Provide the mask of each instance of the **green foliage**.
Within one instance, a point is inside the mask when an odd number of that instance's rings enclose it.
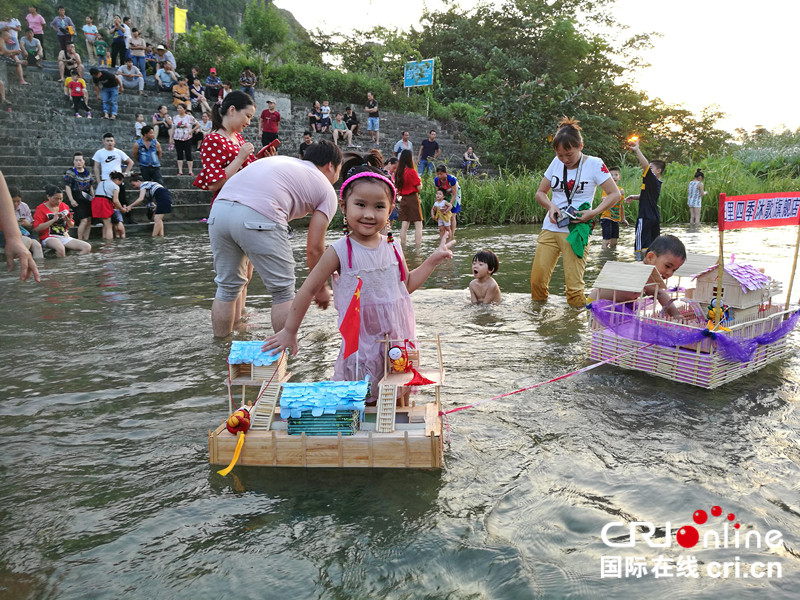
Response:
[[[378,26],[368,31],[355,31],[337,43],[333,42],[334,38],[340,36],[328,36],[324,38],[329,52],[339,57],[341,61],[341,67],[348,72],[359,72],[381,78],[388,82],[396,89],[402,89],[404,64],[409,61],[416,61],[423,58],[417,48],[416,37],[397,29]]]
[[[271,53],[277,46],[285,41],[289,32],[289,27],[278,9],[270,3],[265,4],[263,0],[253,0],[246,8],[243,18],[241,30],[249,44],[257,51],[267,54]]]
[[[345,73],[340,71],[322,68],[311,65],[287,64],[282,66],[272,67],[265,74],[269,87],[292,95],[297,98],[310,99],[327,99],[334,98],[339,102],[360,104],[366,102],[366,93],[372,90],[381,107],[389,109],[407,110],[412,108],[421,109],[416,98],[407,99],[405,95],[393,93],[388,83],[379,78],[359,73]]]
[[[216,25],[210,28],[196,22],[187,33],[178,37],[175,50],[176,59],[180,67],[185,69],[185,65],[198,66],[201,73],[206,73],[211,66],[216,67],[219,77],[225,80],[238,81],[241,70],[238,59],[246,56],[246,48],[228,35],[225,29]]]

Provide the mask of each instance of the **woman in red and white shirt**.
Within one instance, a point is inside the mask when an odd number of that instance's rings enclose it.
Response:
[[[212,108],[213,131],[205,137],[201,146],[202,170],[192,184],[196,187],[214,192],[213,200],[227,179],[255,160],[254,146],[245,140],[241,133],[249,124],[255,113],[255,104],[250,96],[242,92],[230,92],[221,103],[215,104]]]
[[[192,138],[198,126],[198,123],[191,113],[186,112],[186,108],[182,103],[176,106],[177,112],[177,116],[172,119],[173,125],[170,131],[171,135],[170,146],[174,144],[177,155],[177,162],[178,176],[183,176],[183,160],[187,161],[188,175],[193,176]]]

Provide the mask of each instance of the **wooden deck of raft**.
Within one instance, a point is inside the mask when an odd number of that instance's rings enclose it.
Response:
[[[374,431],[375,423],[364,423],[361,430],[351,436],[330,436],[288,435],[285,430],[252,430],[246,434],[245,442],[237,465],[244,466],[359,468],[403,468],[440,469],[442,465],[443,444],[441,419],[434,402],[420,407],[397,407],[397,414],[424,413],[423,422],[397,423],[396,430],[390,433],[378,433]],[[223,424],[213,431],[208,431],[209,463],[226,466],[232,458],[237,438],[228,432]],[[372,413],[375,409],[367,408],[367,414]]]

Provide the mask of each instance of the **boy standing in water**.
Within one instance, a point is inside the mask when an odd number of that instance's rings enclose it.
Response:
[[[498,285],[492,276],[499,268],[499,261],[497,257],[493,252],[486,250],[480,250],[473,258],[472,269],[473,267],[473,280],[469,283],[470,295],[472,304],[482,304],[499,303],[501,300],[501,293]]]
[[[628,225],[624,215],[624,208],[622,200],[624,196],[624,190],[617,185],[621,198],[615,205],[605,210],[601,215],[602,243],[602,248],[615,249],[619,238],[619,224]],[[621,177],[621,173],[619,167],[613,167],[609,169],[611,177],[615,184],[618,184]],[[606,193],[602,190],[601,201],[605,198]]]
[[[632,195],[625,198],[628,203],[633,200],[639,200],[639,205],[635,236],[635,257],[638,262],[643,260],[651,243],[660,235],[660,214],[658,203],[662,183],[661,177],[665,169],[665,163],[660,160],[647,161],[639,147],[638,138],[628,143],[630,148],[634,152],[643,170],[641,190],[639,195]]]

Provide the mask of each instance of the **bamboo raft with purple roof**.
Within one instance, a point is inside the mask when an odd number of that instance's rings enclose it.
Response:
[[[800,192],[728,197],[721,193],[719,203],[719,257],[688,254],[685,263],[674,272],[679,284],[669,291],[680,313],[676,318],[658,312],[651,288],[645,296],[644,287],[667,289],[657,270],[651,265],[607,262],[595,282],[595,288],[613,300],[598,300],[589,304],[589,358],[709,389],[716,388],[778,361],[792,351],[789,336],[800,317],[797,306],[789,306],[800,243]],[[781,284],[756,267],[731,258],[728,262],[723,259],[723,234],[725,230],[786,225],[798,226],[795,254],[784,306],[774,303],[774,298],[783,291]],[[640,297],[632,301],[618,302],[616,296],[623,292],[628,294],[639,292]],[[689,279],[684,288],[680,283]]]
[[[380,381],[328,381],[305,383],[291,383],[286,370],[287,352],[272,355],[260,351],[262,342],[233,342],[229,358],[228,391],[228,419],[208,434],[209,462],[215,465],[229,465],[220,473],[226,474],[234,465],[272,467],[389,468],[441,469],[443,459],[443,444],[440,387],[445,380],[439,336],[431,339],[418,339],[414,345],[405,340],[380,339],[387,357],[384,375]],[[407,348],[404,358],[408,365],[425,365],[421,368],[395,371],[391,351],[399,347]],[[376,406],[367,406],[372,384],[379,386]],[[247,399],[247,389],[258,390],[255,401]],[[232,419],[241,427],[229,427]],[[234,399],[234,390],[242,392]],[[430,350],[424,354],[420,347]]]

